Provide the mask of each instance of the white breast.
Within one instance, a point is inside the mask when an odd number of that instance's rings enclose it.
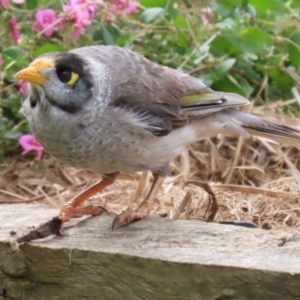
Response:
[[[59,160],[70,165],[78,168],[89,169],[102,174],[107,174],[119,171],[127,173],[132,173],[161,167],[183,151],[186,145],[196,139],[196,132],[193,126],[187,126],[176,130],[166,136],[160,137],[151,136],[149,133],[143,135],[140,128],[135,128],[134,122],[125,122],[126,118],[121,120],[116,116],[94,114],[84,127],[79,121],[79,117],[74,114],[68,114],[55,107],[51,107],[51,112],[46,110],[42,110],[38,107],[31,109],[29,103],[25,103],[22,110],[29,123],[31,130],[38,140],[44,147],[47,152]]]

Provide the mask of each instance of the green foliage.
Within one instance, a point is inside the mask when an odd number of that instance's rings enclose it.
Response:
[[[262,96],[262,101],[268,101],[291,98],[291,89],[295,86],[300,88],[300,79],[298,75],[300,68],[300,1],[296,0],[285,1],[279,0],[229,0],[202,1],[186,0],[182,1],[168,0],[140,0],[141,6],[137,14],[120,14],[111,19],[107,17],[107,6],[99,6],[91,25],[76,39],[70,38],[75,24],[54,33],[51,37],[45,37],[42,32],[33,31],[31,27],[35,19],[36,10],[43,8],[54,8],[58,14],[62,11],[62,2],[57,0],[47,1],[28,0],[23,5],[11,4],[15,7],[10,10],[0,9],[1,20],[0,33],[0,58],[4,61],[0,69],[0,137],[2,141],[15,138],[29,129],[24,124],[17,126],[23,120],[18,111],[22,95],[14,86],[14,73],[28,65],[32,59],[44,53],[55,51],[66,51],[75,47],[96,44],[115,45],[132,49],[159,63],[175,68],[180,68],[202,79],[208,85],[215,89],[239,93],[250,98],[256,95],[266,77],[268,85]],[[14,45],[10,32],[9,20],[12,16],[16,17],[22,35],[18,45]],[[204,11],[204,7],[210,7],[212,12]]]

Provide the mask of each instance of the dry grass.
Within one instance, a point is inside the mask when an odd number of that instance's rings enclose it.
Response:
[[[215,221],[233,221],[240,220],[253,222],[262,228],[267,229],[300,230],[299,222],[300,208],[299,200],[300,186],[300,175],[298,171],[300,164],[300,153],[298,149],[290,147],[282,148],[275,144],[255,139],[244,140],[230,137],[219,136],[211,140],[200,141],[191,146],[189,153],[184,153],[171,164],[172,176],[166,179],[157,198],[156,213],[167,214],[171,219],[181,218],[191,220],[204,220],[208,204],[208,195],[202,188],[192,185],[185,185],[185,181],[196,178],[208,182],[215,193],[219,204],[219,210]],[[58,163],[46,156],[43,160],[38,162],[29,157],[20,156],[17,160],[0,165],[0,203],[8,203],[40,201],[50,206],[59,208],[64,202],[89,185],[99,179],[97,175],[87,171],[76,170]],[[135,178],[131,177],[126,180],[118,180],[115,184],[89,201],[105,207],[110,211],[117,213],[127,209],[136,207],[140,200],[136,195],[140,173]],[[298,100],[294,100],[274,103],[267,107],[255,108],[254,113],[267,117],[300,126],[300,121],[293,117],[293,113],[283,116],[281,112],[284,105]],[[149,188],[152,178],[150,174],[143,176],[147,183],[144,195]]]

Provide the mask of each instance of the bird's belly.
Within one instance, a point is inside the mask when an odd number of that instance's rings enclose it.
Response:
[[[36,136],[38,140],[48,153],[60,161],[68,164],[74,167],[81,168],[88,168],[88,162],[90,161],[88,145],[84,143],[81,139],[73,138],[71,133],[62,131],[58,132],[54,132],[48,129],[46,130],[33,130],[33,132]]]
[[[59,130],[56,125],[55,130],[51,127],[38,127],[32,126],[33,133],[47,152],[58,160],[76,168],[88,169],[101,174],[107,174],[119,171],[131,174],[131,173],[153,169],[160,167],[170,159],[170,154],[166,155],[165,152],[155,148],[155,140],[158,138],[153,138],[153,144],[149,140],[139,136],[135,136],[130,138],[125,138],[121,135],[117,138],[108,134],[104,138],[99,134],[90,134],[83,129],[81,132],[77,130],[65,130],[62,126]]]
[[[183,151],[188,143],[195,139],[194,129],[188,126],[174,131],[166,136],[158,137],[134,133],[121,126],[115,126],[111,127],[106,125],[93,125],[85,127],[63,120],[57,119],[55,123],[53,119],[42,120],[28,118],[29,124],[33,133],[48,153],[63,162],[77,168],[88,169],[101,174],[107,174],[119,171],[127,173],[133,173],[138,171],[153,170],[161,167]]]

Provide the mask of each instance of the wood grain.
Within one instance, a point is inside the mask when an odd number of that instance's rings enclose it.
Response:
[[[77,220],[72,221],[73,225],[65,230],[66,236],[50,238],[20,245],[18,251],[12,248],[11,241],[31,230],[31,226],[37,226],[57,214],[57,210],[34,204],[5,204],[0,206],[0,299],[48,300],[75,299],[144,299],[148,300],[164,299],[169,300],[202,299],[206,300],[241,299],[298,299],[300,295],[300,239],[298,233],[242,228],[234,226],[180,220],[172,221],[158,217],[149,218],[113,232],[111,230],[111,224],[114,216],[107,214],[81,221]],[[12,230],[18,233],[13,236],[9,235]]]

